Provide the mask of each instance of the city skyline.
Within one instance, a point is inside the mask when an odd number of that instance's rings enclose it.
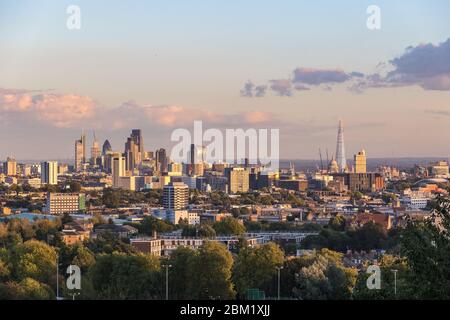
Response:
[[[408,5],[378,0],[381,11],[381,30],[373,31],[366,28],[368,2],[349,1],[346,5],[284,1],[279,5],[264,1],[257,4],[217,3],[210,5],[195,1],[188,5],[180,1],[170,6],[159,3],[136,2],[136,7],[125,11],[119,2],[98,2],[78,1],[82,16],[82,28],[77,31],[67,30],[65,23],[67,2],[25,1],[23,5],[0,0],[0,35],[4,40],[4,47],[0,54],[0,160],[12,155],[18,159],[68,159],[73,157],[73,141],[82,132],[96,132],[99,141],[109,140],[115,150],[121,150],[130,129],[141,128],[148,151],[163,147],[170,151],[170,133],[176,128],[192,129],[194,120],[201,120],[210,128],[280,128],[280,159],[318,159],[318,149],[335,150],[336,124],[339,119],[345,120],[347,158],[365,148],[369,158],[394,157],[449,157],[446,139],[450,134],[448,123],[450,110],[450,41],[449,36],[450,23],[446,17],[450,4],[444,1],[425,2],[411,1]],[[179,19],[169,25],[166,21],[174,15]],[[234,25],[230,26],[228,17],[233,17]]]

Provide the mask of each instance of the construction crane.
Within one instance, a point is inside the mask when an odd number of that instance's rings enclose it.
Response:
[[[319,148],[320,163],[321,165],[321,172],[322,172],[324,168],[323,167],[323,162],[322,158],[321,149]]]

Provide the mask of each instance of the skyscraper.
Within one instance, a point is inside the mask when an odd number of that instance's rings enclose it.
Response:
[[[53,185],[57,185],[58,169],[58,163],[55,161],[46,161],[41,163],[41,183],[44,184]]]
[[[118,188],[120,184],[119,182],[120,178],[121,177],[125,176],[125,158],[121,156],[116,156],[112,158],[112,166],[111,166],[113,185],[114,188]]]
[[[125,145],[126,169],[127,171],[132,171],[141,164],[144,157],[144,144],[141,129],[133,129],[132,132]]]
[[[344,136],[343,123],[340,119],[339,123],[336,152],[336,160],[339,167],[340,172],[345,172],[347,166],[345,153]]]
[[[166,210],[182,210],[186,209],[188,205],[189,195],[189,187],[185,184],[181,182],[172,182],[167,185],[163,187],[163,205]]]
[[[204,163],[206,156],[206,148],[203,146],[196,146],[195,144],[191,144],[190,148],[189,157],[190,155],[190,160],[188,172],[190,176],[199,175],[199,176],[203,175],[204,169]]]
[[[133,138],[134,137],[129,137],[125,145],[125,154],[126,170],[129,171],[133,171],[139,163],[138,158],[139,155],[138,146]]]
[[[16,176],[17,174],[17,163],[15,159],[11,157],[8,157],[6,161],[3,165],[4,166],[3,171],[5,175],[10,176]]]
[[[91,164],[94,165],[98,164],[99,160],[101,155],[98,141],[97,140],[94,131],[94,138],[93,143],[91,149]]]
[[[107,140],[105,140],[105,141],[102,148],[102,155],[106,155],[108,152],[112,151],[112,148],[110,142]]]
[[[138,147],[138,151],[140,154],[139,164],[142,160],[144,156],[144,143],[141,130],[139,129],[133,129],[131,135],[131,136],[135,142]]]
[[[155,155],[156,159],[156,171],[161,174],[161,173],[168,172],[168,163],[165,149],[161,148],[162,149],[157,150]]]
[[[86,142],[84,133],[82,133],[81,138],[76,140],[75,143],[75,171],[79,171],[82,169],[82,165],[86,162]]]
[[[363,150],[354,155],[354,173],[365,173],[367,172],[366,165],[366,155],[365,150]]]

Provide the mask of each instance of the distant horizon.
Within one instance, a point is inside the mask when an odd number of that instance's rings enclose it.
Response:
[[[205,128],[230,129],[271,128],[280,130],[280,159],[318,158],[318,149],[335,151],[338,121],[343,119],[346,154],[352,155],[365,148],[369,156],[384,157],[425,157],[436,154],[450,156],[450,148],[447,141],[450,134],[450,1],[398,1],[378,0],[376,4],[380,9],[380,27],[375,29],[368,26],[368,3],[359,0],[313,2],[293,0],[267,1],[187,2],[179,0],[164,2],[135,1],[131,7],[119,1],[76,1],[80,11],[80,29],[70,29],[67,24],[67,1],[0,1],[0,36],[2,43],[0,60],[0,160],[9,155],[22,159],[73,158],[75,140],[84,128],[90,141],[94,130],[99,141],[110,140],[113,150],[122,150],[132,128],[142,128],[145,145],[163,147],[170,151],[170,135],[177,128],[191,129],[195,120],[202,120]]]

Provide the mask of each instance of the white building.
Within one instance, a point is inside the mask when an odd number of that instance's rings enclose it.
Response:
[[[56,215],[61,214],[76,214],[85,209],[85,195],[78,193],[54,193],[48,192],[47,194],[46,205],[44,211],[48,214]]]

